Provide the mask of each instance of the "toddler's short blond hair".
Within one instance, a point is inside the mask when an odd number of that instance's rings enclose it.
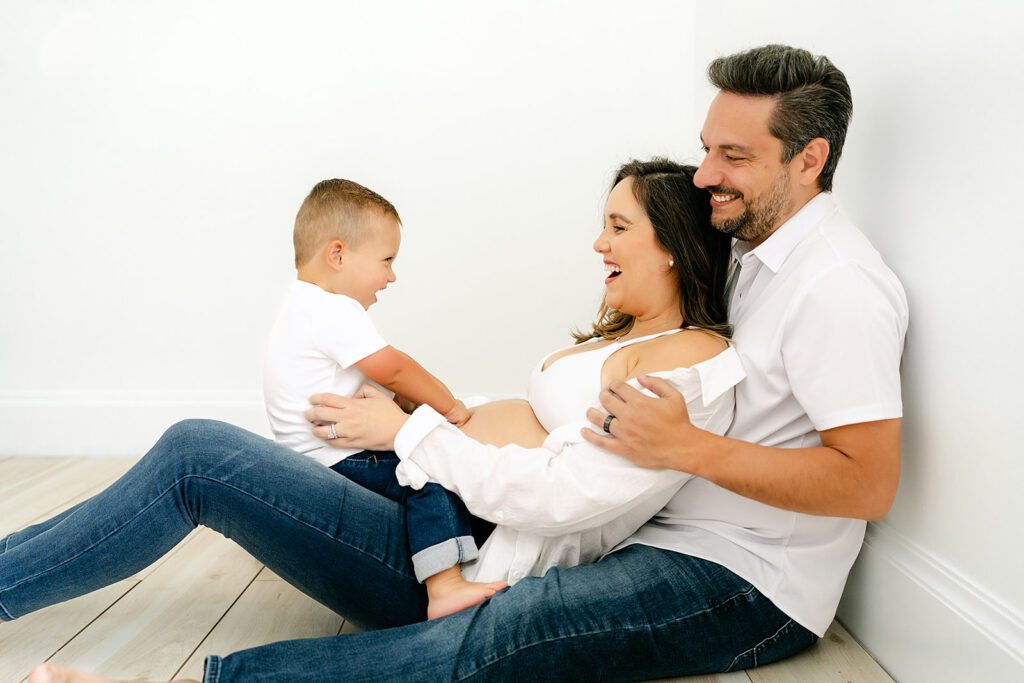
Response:
[[[320,247],[329,240],[338,239],[350,247],[357,247],[370,233],[371,228],[364,223],[368,213],[378,211],[400,223],[398,212],[390,202],[375,192],[355,182],[344,179],[328,179],[317,183],[304,200],[296,216],[293,236],[296,269],[312,259]]]

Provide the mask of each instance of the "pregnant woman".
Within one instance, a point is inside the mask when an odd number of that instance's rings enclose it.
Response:
[[[738,371],[720,334],[726,330],[723,296],[729,240],[708,228],[707,196],[691,186],[694,169],[660,161],[628,164],[618,173],[595,246],[608,268],[605,303],[589,342],[551,355],[537,370],[531,392],[542,426],[532,425],[523,403],[480,408],[465,433],[445,427],[424,407],[408,417],[380,398],[345,401],[320,396],[312,420],[335,423],[339,445],[396,450],[403,461],[402,476],[413,485],[429,477],[462,495],[471,511],[499,525],[477,571],[503,573],[515,585],[479,605],[439,620],[423,622],[426,596],[412,569],[400,506],[266,440],[220,422],[189,421],[173,426],[144,458],[107,490],[54,518],[0,540],[0,620],[10,620],[112,583],[150,564],[200,524],[232,538],[283,578],[359,625],[378,630],[329,638],[282,642],[207,660],[204,681],[507,680],[513,677],[558,679],[632,679],[727,669],[752,642],[772,641],[760,650],[761,663],[801,650],[814,640],[747,582],[717,564],[673,549],[672,537],[685,533],[685,523],[662,516],[630,535],[660,504],[686,495],[684,474],[638,468],[573,437],[581,406],[594,404],[599,386],[645,373],[666,372],[708,427],[724,430]],[[34,670],[31,681],[97,681],[90,675],[45,665]],[[597,559],[606,548],[618,548],[595,563],[572,565]],[[560,406],[572,407],[573,415],[558,416]],[[511,423],[526,429],[503,433]]]

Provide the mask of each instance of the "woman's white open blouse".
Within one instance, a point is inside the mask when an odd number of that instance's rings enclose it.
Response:
[[[554,430],[540,448],[485,445],[469,437],[425,404],[413,413],[395,438],[395,450],[402,461],[396,473],[400,483],[418,489],[431,480],[460,495],[471,513],[499,525],[481,549],[480,558],[463,566],[465,578],[476,581],[506,580],[510,585],[527,576],[542,576],[551,566],[567,567],[595,561],[624,541],[666,505],[692,475],[672,470],[643,468],[583,440],[579,433],[583,427],[597,430],[581,414],[579,422]],[[650,374],[667,379],[684,396],[693,425],[720,435],[728,430],[734,414],[734,387],[746,376],[736,351],[731,347],[716,356],[691,367]],[[628,383],[649,395],[634,379]]]

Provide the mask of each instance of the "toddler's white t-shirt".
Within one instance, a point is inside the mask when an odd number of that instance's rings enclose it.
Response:
[[[378,332],[362,305],[348,296],[330,293],[311,283],[294,281],[271,334],[264,367],[264,397],[269,422],[277,442],[329,466],[361,450],[330,447],[312,433],[312,428],[304,416],[311,394],[328,392],[351,397],[369,379],[353,365],[388,345]]]

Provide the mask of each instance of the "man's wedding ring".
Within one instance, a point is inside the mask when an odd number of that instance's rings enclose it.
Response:
[[[338,438],[338,435],[336,431],[336,424],[331,422],[329,429],[328,436],[328,440],[333,440]]]
[[[605,433],[611,434],[610,425],[615,416],[609,414],[605,419],[603,425],[603,429]]]

